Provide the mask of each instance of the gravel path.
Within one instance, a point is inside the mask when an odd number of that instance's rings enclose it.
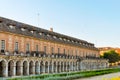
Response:
[[[97,76],[93,77],[86,78],[76,79],[74,80],[101,80],[110,79],[111,78],[120,76],[120,72],[116,72],[118,73],[112,73],[104,75]]]

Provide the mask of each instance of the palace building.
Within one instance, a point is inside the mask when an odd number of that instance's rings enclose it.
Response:
[[[89,70],[100,69],[108,67],[108,60],[104,59],[101,59],[99,54],[99,50],[95,47],[93,43],[90,43],[86,41],[72,37],[62,34],[55,32],[54,32],[52,28],[49,30],[47,30],[19,22],[1,17],[0,18],[0,75],[1,77],[18,76],[33,75],[49,73],[58,73],[67,72],[78,71]]]

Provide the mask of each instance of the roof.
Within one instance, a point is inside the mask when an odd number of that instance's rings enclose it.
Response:
[[[16,21],[9,19],[1,17],[0,18],[0,31],[4,31],[13,33],[18,34],[24,35],[27,36],[36,37],[34,38],[39,38],[47,40],[59,42],[67,44],[71,44],[77,46],[90,49],[98,50],[99,49],[95,48],[93,43],[90,43],[86,41],[76,38],[65,35],[55,32],[40,28],[30,25]]]

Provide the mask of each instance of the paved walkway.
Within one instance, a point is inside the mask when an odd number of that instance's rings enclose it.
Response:
[[[77,80],[101,80],[110,79],[111,78],[120,76],[120,72],[116,72],[118,73],[112,73],[104,75],[97,76],[93,77],[86,78],[76,79]]]

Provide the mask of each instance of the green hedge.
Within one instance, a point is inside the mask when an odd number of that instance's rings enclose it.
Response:
[[[71,80],[79,78],[88,77],[99,75],[101,75],[115,72],[120,72],[120,68],[116,68],[118,69],[107,69],[101,70],[87,71],[73,72],[64,73],[54,74],[44,74],[32,76],[24,76],[16,78],[9,78],[6,80]]]

